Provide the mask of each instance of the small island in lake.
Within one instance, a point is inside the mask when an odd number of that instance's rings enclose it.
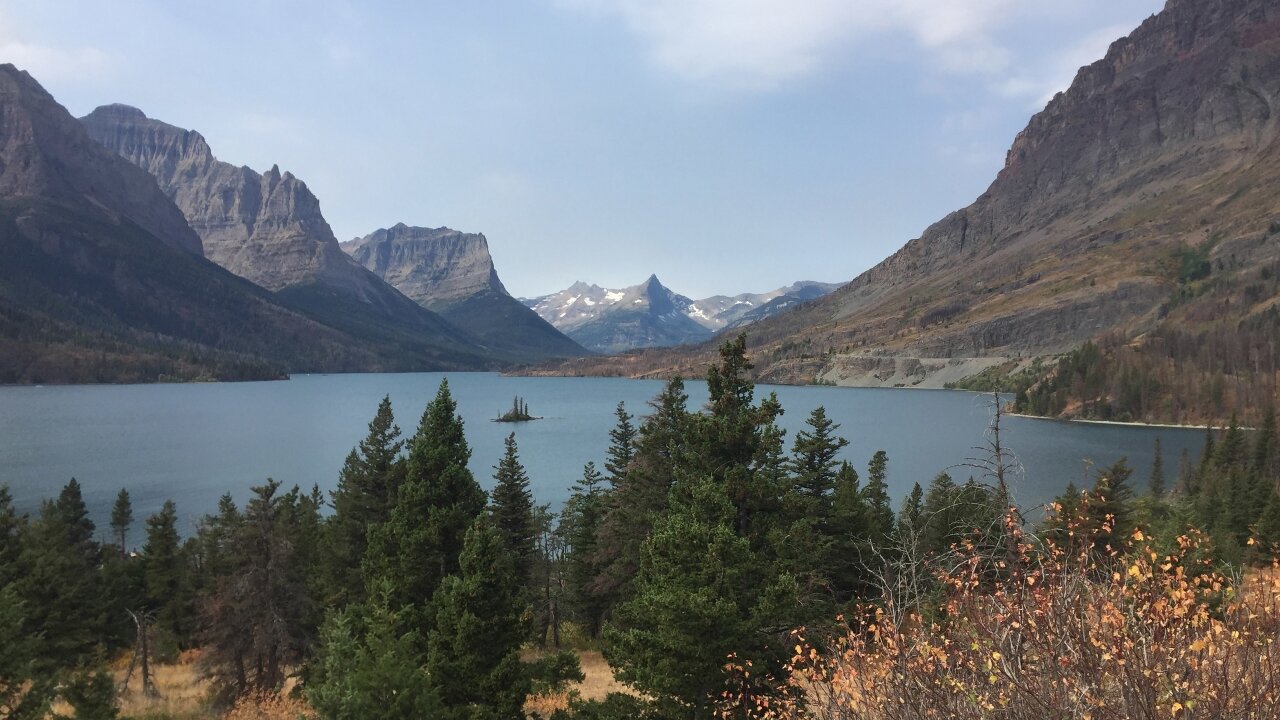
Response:
[[[494,420],[496,422],[521,422],[542,419],[529,414],[527,405],[521,397],[517,396],[513,400],[513,404],[510,410],[505,413]]]

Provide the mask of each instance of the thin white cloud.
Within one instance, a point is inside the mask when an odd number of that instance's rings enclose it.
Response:
[[[1123,25],[1111,25],[1092,32],[1060,52],[1052,54],[1043,62],[1004,80],[997,87],[997,91],[1006,96],[1027,98],[1030,109],[1041,110],[1057,93],[1067,89],[1081,68],[1103,58],[1112,42],[1127,35],[1133,28]]]
[[[769,89],[815,72],[836,50],[873,34],[904,34],[949,73],[987,74],[1005,71],[1012,61],[1011,54],[992,39],[991,32],[1008,18],[1016,0],[858,0],[553,0],[563,8],[604,16],[617,16],[647,44],[652,60],[659,66],[689,80],[713,82],[749,89]]]
[[[66,47],[31,42],[21,39],[12,19],[0,10],[0,62],[11,63],[20,69],[28,71],[42,82],[94,81],[111,72],[115,64],[115,59],[105,51],[92,46]]]

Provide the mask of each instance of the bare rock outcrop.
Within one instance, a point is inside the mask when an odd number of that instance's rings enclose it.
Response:
[[[459,232],[446,227],[434,228],[415,227],[401,223],[340,244],[356,262],[422,306],[435,312],[495,350],[525,360],[574,357],[588,354],[584,348],[509,295],[499,278],[484,234]]]

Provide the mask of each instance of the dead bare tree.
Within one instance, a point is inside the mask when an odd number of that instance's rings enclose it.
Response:
[[[152,612],[136,612],[132,610],[125,610],[135,624],[136,638],[133,652],[127,672],[121,684],[121,693],[127,693],[129,683],[136,668],[140,670],[140,675],[143,695],[149,698],[158,698],[160,695],[150,668],[149,635],[150,627],[154,619]]]

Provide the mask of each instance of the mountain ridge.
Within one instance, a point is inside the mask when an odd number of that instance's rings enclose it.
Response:
[[[0,64],[0,257],[0,383],[151,382],[163,379],[274,379],[291,372],[402,369],[410,365],[448,369],[481,365],[485,359],[439,348],[410,359],[382,345],[363,343],[338,329],[315,322],[264,289],[203,258],[199,237],[149,174],[104,147],[25,71]]]
[[[442,349],[487,359],[477,367],[487,367],[503,356],[432,312],[413,302],[343,252],[322,214],[319,201],[302,180],[274,165],[264,174],[218,160],[202,134],[147,117],[139,108],[118,104],[99,107],[79,121],[92,138],[150,174],[181,211],[203,242],[205,256],[236,274],[276,294],[282,301],[316,320],[376,344],[400,347],[403,355],[430,355]]]
[[[1080,69],[1070,87],[1053,98],[1011,142],[1004,167],[971,205],[946,215],[881,262],[830,295],[750,326],[749,338],[759,379],[776,382],[831,382],[850,385],[938,386],[958,373],[1070,351],[1085,342],[1113,336],[1116,349],[1135,343],[1166,378],[1182,372],[1168,350],[1143,344],[1171,323],[1207,329],[1211,322],[1243,322],[1276,307],[1275,283],[1263,273],[1280,254],[1273,224],[1280,215],[1277,117],[1280,110],[1280,7],[1261,0],[1174,1],[1110,46],[1105,57]],[[714,359],[714,342],[686,349],[642,352],[624,357],[569,363],[549,373],[699,376]],[[1167,408],[1147,407],[1148,417],[1189,417],[1167,381],[1160,381]],[[1254,399],[1276,398],[1275,384],[1263,374],[1240,379]],[[1210,277],[1190,277],[1178,270],[1184,258],[1201,255],[1211,270]],[[1202,415],[1229,413],[1233,399],[1201,410]]]
[[[605,288],[579,280],[560,292],[520,300],[549,322],[593,349],[605,352],[626,351],[644,347],[676,345],[703,340],[724,329],[745,325],[771,315],[793,304],[813,299],[834,290],[838,285],[813,281],[801,281],[764,293],[742,293],[734,296],[718,295],[696,300],[669,290],[652,273],[649,278],[638,285],[615,289]],[[621,319],[609,318],[620,313]]]

